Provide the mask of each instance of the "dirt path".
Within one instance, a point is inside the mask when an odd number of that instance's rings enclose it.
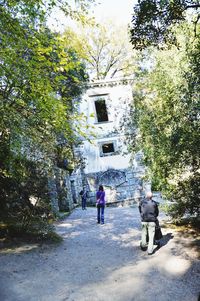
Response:
[[[45,245],[41,246],[33,245],[27,245],[14,249],[2,250],[0,254],[0,266],[1,270],[0,287],[0,301],[169,301],[197,301],[198,297],[200,279],[199,275],[200,265],[195,248],[191,247],[192,239],[172,232],[167,229],[163,229],[164,237],[164,246],[151,256],[148,256],[146,252],[142,252],[139,247],[140,233],[140,222],[137,208],[106,208],[105,217],[106,225],[96,225],[96,208],[89,208],[84,211],[77,209],[66,219],[57,225],[57,229],[64,239],[63,243],[57,246]]]

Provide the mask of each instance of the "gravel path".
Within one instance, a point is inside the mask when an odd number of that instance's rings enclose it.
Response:
[[[57,225],[57,231],[63,236],[64,240],[60,245],[24,245],[14,249],[0,250],[0,266],[1,270],[0,283],[0,301],[169,301],[198,301],[200,279],[199,275],[200,267],[197,250],[192,245],[192,238],[182,236],[168,229],[163,229],[164,238],[162,247],[149,257],[146,252],[142,252],[139,247],[140,233],[140,222],[137,208],[106,208],[105,215],[105,225],[96,224],[96,208],[89,208],[84,211],[78,208],[67,218]]]

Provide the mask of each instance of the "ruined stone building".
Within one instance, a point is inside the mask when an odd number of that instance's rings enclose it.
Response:
[[[103,185],[106,192],[106,203],[115,205],[122,204],[129,204],[137,200],[141,194],[141,188],[144,188],[143,178],[144,172],[144,168],[141,163],[141,155],[139,152],[131,161],[131,156],[128,152],[126,143],[127,137],[127,133],[124,126],[125,122],[129,116],[130,110],[130,105],[133,101],[132,96],[132,80],[127,79],[119,80],[114,80],[110,79],[88,83],[87,89],[81,98],[79,106],[80,114],[84,114],[85,118],[85,124],[82,131],[85,131],[87,138],[80,137],[80,143],[78,147],[74,148],[74,156],[83,162],[72,170],[67,163],[67,157],[56,163],[47,158],[50,168],[47,172],[48,194],[50,198],[52,211],[56,213],[63,211],[70,211],[81,202],[79,193],[85,185],[88,192],[88,203],[92,204],[96,204],[95,195],[99,185]],[[30,142],[26,148],[25,142],[23,148],[23,156],[33,161],[43,157],[38,146],[36,153],[32,154],[30,148]],[[33,196],[31,198],[35,203],[38,199]]]
[[[88,203],[95,204],[95,195],[99,185],[103,185],[106,192],[106,198],[107,204],[117,205],[122,204],[130,204],[138,200],[141,195],[141,189],[148,189],[147,184],[143,183],[144,168],[141,162],[141,153],[137,153],[133,159],[128,152],[126,143],[127,137],[127,133],[124,126],[129,116],[130,110],[130,105],[133,101],[132,96],[132,80],[127,79],[121,80],[104,80],[89,83],[86,90],[81,99],[79,108],[80,114],[84,114],[86,120],[82,130],[85,131],[87,138],[80,137],[81,142],[78,147],[74,148],[74,155],[83,163],[71,172],[69,171],[67,165],[59,166],[55,166],[53,170],[52,176],[49,180],[49,187],[51,198],[51,202],[55,211],[67,211],[72,210],[75,206],[81,202],[79,193],[85,185],[88,192]]]
[[[86,125],[90,141],[82,138],[82,143],[75,150],[84,160],[84,167],[80,170],[73,173],[71,180],[74,198],[78,198],[77,194],[81,184],[86,186],[88,193],[90,203],[95,203],[95,193],[101,183],[105,187],[107,203],[115,204],[127,202],[132,202],[139,197],[142,185],[142,177],[144,174],[144,169],[140,162],[141,154],[136,154],[135,158],[131,160],[131,155],[128,153],[126,143],[126,134],[124,128],[124,123],[129,113],[132,100],[132,88],[131,86],[132,80],[125,79],[121,80],[104,80],[89,83],[88,88],[83,96],[80,105],[80,113],[86,114]],[[94,135],[90,134],[90,128],[96,134]]]

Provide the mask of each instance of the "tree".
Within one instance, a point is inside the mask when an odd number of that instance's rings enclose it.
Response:
[[[197,0],[172,0],[174,1],[166,0],[161,1],[147,0],[140,0],[134,8],[134,12],[132,22],[132,27],[130,31],[131,35],[131,41],[135,49],[141,50],[149,46],[159,46],[163,47],[166,43],[170,43],[177,44],[176,37],[173,31],[173,25],[183,22],[189,17],[194,24],[194,33],[196,36],[196,30],[199,19],[199,14],[200,2]]]
[[[199,215],[199,152],[198,148],[199,132],[199,94],[197,90],[200,81],[199,66],[200,43],[199,28],[199,12],[200,2],[191,0],[175,1],[163,1],[141,0],[135,7],[131,31],[131,41],[135,49],[142,50],[143,56],[148,55],[148,64],[145,60],[146,69],[144,65],[138,77],[135,99],[135,115],[133,119],[139,130],[139,134],[136,141],[144,151],[145,162],[149,168],[149,176],[152,180],[153,188],[159,189],[169,198],[174,201],[174,206],[170,207],[171,215],[178,219],[186,213]]]
[[[59,137],[62,136],[63,150],[67,155],[71,158],[71,145],[76,139],[76,135],[72,126],[74,116],[73,99],[80,95],[82,84],[87,78],[84,65],[73,48],[65,48],[61,37],[45,27],[46,14],[42,1],[2,1],[0,5],[1,18],[0,23],[0,39],[1,43],[0,60],[0,112],[1,116],[0,125],[0,182],[1,194],[0,198],[2,211],[1,218],[7,217],[7,213],[18,212],[23,216],[27,215],[26,207],[32,208],[30,197],[34,196],[44,199],[48,199],[46,187],[47,183],[47,173],[56,163],[59,145]],[[49,5],[54,6],[55,1],[49,1]]]
[[[199,139],[199,95],[198,88],[200,81],[199,67],[200,43],[199,33],[194,40],[191,34],[192,28],[188,24],[184,24],[176,30],[176,38],[181,47],[171,46],[171,49],[155,50],[151,51],[150,59],[154,62],[150,67],[141,69],[135,88],[135,111],[133,117],[139,131],[136,144],[139,149],[143,149],[145,162],[149,169],[149,176],[152,181],[153,189],[158,189],[162,191],[167,198],[176,201],[170,210],[173,217],[179,218],[186,213],[195,214],[199,216],[199,194],[200,167],[198,143]]]
[[[88,70],[90,75],[91,79],[98,79],[112,78],[116,76],[124,76],[133,74],[135,58],[136,54],[133,52],[132,47],[129,41],[128,32],[126,26],[121,26],[115,25],[110,21],[103,24],[97,24],[86,26],[81,30],[79,30],[78,36],[74,45],[76,49],[79,49],[79,54],[83,59],[86,64]],[[73,41],[75,41],[73,33],[68,30],[64,33],[64,37],[68,38],[71,34]]]

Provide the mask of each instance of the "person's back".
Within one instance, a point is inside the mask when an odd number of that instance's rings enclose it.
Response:
[[[97,204],[105,205],[105,191],[98,190],[96,194]]]
[[[145,199],[140,203],[139,208],[141,216],[141,221],[146,222],[155,222],[157,219],[158,213],[159,215],[157,203],[151,199]]]

